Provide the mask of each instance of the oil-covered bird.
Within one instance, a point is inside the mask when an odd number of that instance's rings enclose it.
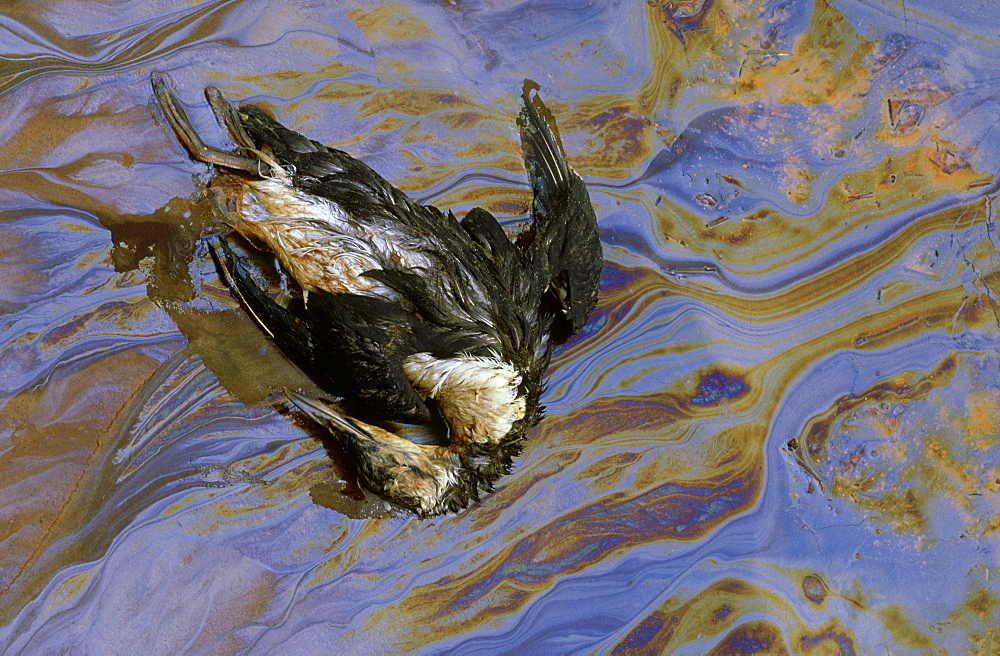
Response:
[[[530,226],[512,241],[491,213],[481,208],[471,209],[460,222],[449,212],[414,202],[362,162],[284,127],[254,104],[232,105],[212,86],[204,91],[211,107],[237,148],[228,151],[205,145],[162,75],[153,75],[152,85],[163,114],[192,158],[217,167],[209,186],[224,221],[256,247],[272,255],[289,291],[273,298],[259,281],[247,259],[222,238],[212,245],[230,288],[282,352],[330,394],[347,397],[360,412],[348,414],[336,406],[289,391],[292,402],[337,437],[366,488],[424,517],[464,508],[511,468],[512,458],[520,452],[525,430],[539,421],[542,381],[554,344],[581,329],[595,308],[603,259],[595,214],[582,179],[568,166],[554,122],[532,83],[525,82],[519,119],[524,158],[534,196]],[[449,426],[448,445],[420,445],[378,426],[380,422],[426,423],[438,412]]]

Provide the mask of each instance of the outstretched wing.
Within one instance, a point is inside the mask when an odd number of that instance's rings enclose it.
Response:
[[[581,329],[596,306],[600,274],[603,263],[602,251],[595,214],[582,179],[569,167],[551,115],[537,94],[530,94],[539,87],[526,80],[522,95],[524,106],[519,117],[525,164],[534,194],[532,213],[534,224],[534,239],[528,247],[533,259],[548,267],[551,276],[549,284],[561,307],[570,334]]]

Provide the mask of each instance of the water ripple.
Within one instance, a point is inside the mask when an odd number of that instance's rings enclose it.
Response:
[[[560,2],[272,3],[255,0],[116,4],[47,0],[0,17],[8,48],[0,58],[0,205],[0,649],[5,653],[424,653],[851,653],[998,652],[997,506],[1000,397],[1000,240],[996,232],[1000,44],[991,3],[728,1],[594,3],[572,9]],[[235,100],[257,100],[300,132],[355,154],[421,201],[463,212],[482,205],[517,233],[531,205],[515,121],[522,79],[534,79],[557,120],[569,160],[591,189],[606,254],[598,308],[587,327],[556,351],[544,399],[548,416],[530,432],[512,473],[471,509],[455,515],[419,521],[360,489],[341,451],[279,394],[283,387],[317,392],[262,336],[219,281],[203,238],[224,230],[204,192],[210,169],[190,161],[154,108],[147,80],[151,68],[171,76],[196,128],[213,144],[226,145],[200,93],[210,83]]]

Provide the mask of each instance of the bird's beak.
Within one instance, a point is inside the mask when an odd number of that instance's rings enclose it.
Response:
[[[334,410],[332,406],[295,391],[287,388],[283,390],[286,396],[302,411],[317,423],[325,426],[331,423],[349,429],[344,416]]]

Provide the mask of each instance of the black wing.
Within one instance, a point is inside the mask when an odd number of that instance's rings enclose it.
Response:
[[[530,92],[538,86],[526,80],[522,96],[525,105],[519,117],[525,164],[534,194],[532,213],[534,224],[534,239],[528,247],[533,259],[548,267],[550,274],[550,285],[556,296],[568,325],[568,334],[581,329],[595,308],[603,259],[596,217],[583,181],[568,165],[550,113],[537,95],[532,96]]]
[[[367,165],[344,152],[321,144],[283,126],[254,104],[244,104],[236,109],[217,92],[209,94],[215,114],[226,127],[234,141],[250,156],[256,150],[265,151],[280,165],[288,169],[296,188],[308,193],[333,200],[358,222],[389,220],[397,228],[417,238],[442,232],[456,234],[453,220],[435,208],[418,205]]]
[[[409,248],[426,256],[435,264],[428,270],[405,269],[388,260],[368,274],[395,289],[432,326],[463,330],[476,325],[483,338],[476,346],[497,348],[505,344],[509,331],[506,318],[536,311],[542,294],[523,293],[520,300],[517,292],[528,288],[526,280],[532,269],[490,212],[476,207],[459,223],[452,214],[414,202],[365,164],[343,152],[311,140],[279,124],[258,107],[247,103],[236,109],[212,93],[216,112],[237,143],[249,139],[255,146],[244,150],[249,157],[255,151],[265,151],[292,174],[296,189],[331,200],[359,224],[390,226],[392,231],[404,236]]]
[[[380,297],[346,294],[332,294],[322,291],[309,292],[307,303],[299,296],[284,306],[272,299],[250,274],[247,261],[235,251],[225,239],[218,239],[211,246],[231,289],[283,354],[328,392],[354,400],[374,416],[384,420],[424,423],[430,419],[428,409],[406,378],[402,368],[403,359],[426,348],[426,341],[449,344],[448,335],[440,334],[434,339],[434,331],[415,324],[415,315]]]

